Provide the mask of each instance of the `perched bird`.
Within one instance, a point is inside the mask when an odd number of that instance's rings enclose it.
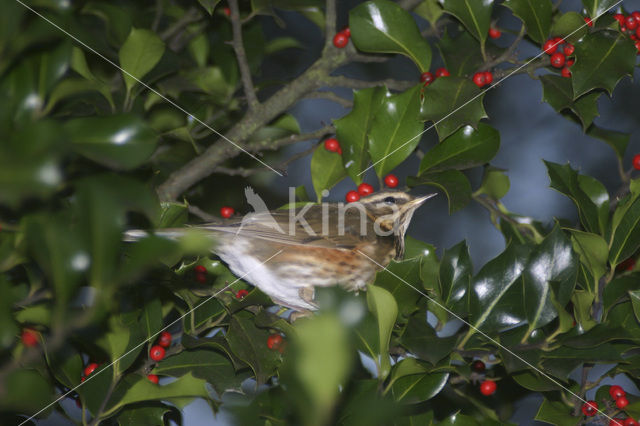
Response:
[[[346,204],[338,203],[311,204],[297,208],[249,213],[241,219],[231,219],[223,222],[202,224],[186,228],[157,230],[154,235],[178,238],[188,229],[198,229],[210,234],[215,241],[213,251],[228,265],[231,271],[270,296],[275,303],[300,311],[315,310],[314,296],[316,287],[340,285],[351,291],[363,289],[374,277],[380,265],[385,266],[393,259],[401,259],[404,254],[404,237],[415,210],[434,194],[418,197],[399,191],[383,191],[362,198],[359,202]],[[126,233],[125,240],[131,241],[139,239],[147,235],[146,231],[132,230]]]

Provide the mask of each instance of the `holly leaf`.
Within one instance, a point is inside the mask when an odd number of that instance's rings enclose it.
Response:
[[[368,285],[367,294],[367,301],[370,312],[374,315],[377,321],[378,329],[379,367],[379,379],[384,380],[390,372],[391,367],[388,349],[392,331],[396,321],[398,313],[398,307],[393,295],[383,288],[372,285]]]
[[[609,260],[613,265],[617,265],[621,261],[630,257],[640,246],[640,179],[633,179],[630,185],[631,195],[621,201],[618,205],[614,213],[611,223],[611,238],[610,243]]]
[[[424,89],[424,97],[420,111],[421,116],[423,120],[433,122],[438,133],[439,139],[442,141],[464,125],[469,125],[476,128],[480,119],[488,117],[482,103],[484,94],[475,84],[466,78],[458,77],[447,77],[438,79]]]
[[[482,184],[474,194],[485,194],[494,200],[498,200],[506,195],[510,188],[510,181],[504,170],[493,167],[489,165],[485,167]]]
[[[195,377],[203,379],[213,386],[217,393],[220,395],[228,390],[235,389],[240,389],[240,384],[248,376],[243,374],[236,374],[234,367],[229,359],[216,351],[204,349],[197,350],[186,350],[165,359],[158,363],[151,373],[166,376],[180,377],[191,372]]]
[[[141,79],[157,65],[165,51],[165,44],[155,33],[149,30],[132,28],[125,42],[120,49],[119,54],[120,65],[123,70],[123,77],[125,82],[127,93],[129,94],[138,81]]]
[[[273,375],[280,361],[280,356],[278,352],[268,349],[266,343],[270,334],[267,330],[257,328],[251,320],[237,314],[232,316],[227,334],[226,339],[231,349],[236,356],[249,365],[255,374],[256,380],[259,384],[265,383],[269,377]]]
[[[312,181],[318,202],[321,202],[323,196],[322,193],[325,190],[329,190],[339,182],[346,177],[347,173],[342,162],[341,156],[337,153],[327,151],[323,146],[319,146],[315,150],[311,160],[310,168]]]
[[[449,205],[449,212],[450,214],[463,208],[471,201],[472,197],[471,185],[468,178],[461,172],[457,170],[447,170],[440,172],[429,172],[417,177],[407,177],[407,185],[411,187],[422,185],[427,185],[434,186],[444,191],[447,196]]]
[[[630,141],[630,134],[602,128],[593,124],[589,128],[585,134],[603,141],[613,148],[619,160],[623,159],[628,145]]]
[[[587,12],[588,16],[594,19],[604,13],[610,11],[608,10],[612,8],[619,3],[617,0],[581,0]]]
[[[429,71],[431,63],[431,49],[426,40],[422,37],[415,21],[410,14],[396,3],[386,0],[374,0],[359,5],[351,10],[349,16],[349,24],[354,45],[361,51],[376,53],[395,53],[402,54],[410,58],[419,68],[421,72]]]
[[[470,288],[469,302],[470,310],[470,323],[473,325],[463,343],[478,329],[488,332],[494,332],[505,328],[512,327],[522,322],[526,317],[523,307],[522,290],[515,285],[526,266],[530,251],[529,247],[512,243],[499,255],[484,266],[473,279]]]
[[[540,76],[543,87],[543,100],[554,108],[558,112],[569,110],[576,115],[582,124],[583,130],[586,131],[592,125],[593,121],[599,114],[597,108],[597,101],[602,92],[596,91],[586,94],[574,100],[572,84],[570,79],[551,74]]]
[[[579,424],[581,421],[581,416],[574,416],[571,409],[567,405],[560,401],[551,401],[545,398],[536,415],[535,419],[549,424],[563,426],[571,426]]]
[[[484,51],[484,46],[490,26],[491,17],[493,9],[493,0],[478,1],[470,0],[443,0],[443,6],[446,12],[456,17],[467,29],[472,35],[480,41],[482,50]]]
[[[447,31],[437,44],[439,50],[446,66],[451,75],[456,76],[464,76],[469,75],[480,68],[483,62],[482,54],[481,54],[478,41],[467,31],[462,31],[456,38],[452,38]]]
[[[597,281],[607,272],[608,246],[604,239],[599,235],[572,229],[570,229],[572,236],[572,241],[574,249],[578,254],[583,265],[587,267],[596,281]]]
[[[451,248],[446,250],[440,263],[439,274],[439,291],[441,300],[445,306],[460,315],[465,315],[467,308],[467,300],[468,290],[473,269],[472,263],[466,241],[462,241]]]
[[[392,294],[398,305],[400,314],[407,318],[416,308],[416,303],[420,296],[418,292],[405,283],[417,283],[420,279],[420,270],[421,258],[418,257],[397,262],[393,260],[384,270],[377,272],[374,285],[385,289]]]
[[[540,44],[544,43],[548,38],[551,27],[551,21],[553,10],[551,0],[507,0],[502,4],[510,9],[514,14],[524,22],[527,35],[536,42]]]
[[[374,119],[374,115],[381,105],[386,92],[382,87],[376,87],[360,90],[354,92],[354,105],[350,113],[334,122],[337,137],[343,150],[342,159],[345,168],[349,176],[357,184],[361,183],[363,178],[362,172],[367,166],[369,161],[368,146],[368,135]]]
[[[558,313],[554,306],[551,293],[553,292],[556,300],[560,306],[564,306],[568,303],[574,288],[578,273],[578,267],[577,256],[573,250],[571,241],[557,225],[554,229],[532,253],[522,278],[524,300],[528,301],[524,305],[529,328],[527,332],[527,336],[534,330],[547,324],[557,317]]]
[[[373,119],[369,133],[369,152],[377,175],[382,176],[386,175],[410,155],[418,144],[425,125],[419,120],[419,87],[417,86],[402,93],[391,95],[388,91]]]
[[[575,51],[576,63],[571,67],[573,90],[573,96],[576,98],[596,88],[601,88],[605,90],[611,95],[618,82],[626,75],[632,75],[636,60],[636,50],[632,41],[622,33],[607,30],[588,34],[575,44]]]
[[[555,163],[544,161],[550,178],[552,188],[572,199],[577,206],[580,217],[582,223],[588,231],[604,235],[608,219],[609,201],[608,193],[602,184],[593,178],[584,175],[580,175],[567,164],[563,166]]]
[[[569,11],[559,16],[552,25],[551,32],[551,36],[559,36],[569,42],[574,44],[583,38],[588,31],[588,27],[585,23],[583,15],[577,12]]]
[[[423,18],[429,22],[432,27],[436,25],[437,20],[441,17],[444,11],[440,3],[436,0],[422,0],[418,5],[413,11],[415,13]]]
[[[424,155],[420,165],[419,174],[427,172],[434,172],[452,169],[464,170],[488,163],[497,153],[500,145],[500,136],[499,132],[487,124],[483,123],[479,123],[476,130],[470,124],[459,130],[436,145]]]

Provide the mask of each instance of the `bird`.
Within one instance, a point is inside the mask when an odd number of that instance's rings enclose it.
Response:
[[[222,221],[153,231],[154,235],[175,239],[194,229],[200,230],[213,238],[212,250],[234,273],[269,296],[274,303],[299,312],[315,311],[318,307],[314,300],[316,287],[339,285],[350,291],[362,290],[374,280],[376,272],[385,267],[393,260],[402,260],[405,248],[404,237],[415,211],[427,200],[436,195],[413,196],[404,191],[384,190],[367,196],[353,203],[320,203],[275,210],[260,209],[241,218],[232,218]],[[124,241],[138,240],[150,234],[142,230],[130,230],[125,233]]]

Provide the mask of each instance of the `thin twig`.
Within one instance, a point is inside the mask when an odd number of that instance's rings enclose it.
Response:
[[[476,71],[489,70],[497,65],[510,59],[514,52],[517,47],[522,40],[526,32],[524,25],[523,24],[518,35],[512,44],[498,57],[483,64],[481,68]]]
[[[341,105],[346,108],[353,108],[353,102],[340,96],[333,92],[329,91],[318,91],[310,93],[305,97],[308,99],[324,99],[332,101]]]
[[[160,38],[164,41],[166,41],[182,30],[185,27],[195,22],[199,21],[202,17],[201,13],[195,8],[189,8],[181,18],[168,28],[160,34]]]
[[[245,95],[247,99],[249,108],[251,110],[255,109],[258,105],[258,101],[252,79],[250,69],[248,63],[243,41],[242,30],[239,13],[238,0],[229,0],[228,4],[231,11],[230,19],[232,24],[233,38],[232,45],[234,49],[240,72]]]
[[[212,215],[204,211],[195,205],[189,204],[188,209],[188,211],[203,220],[207,222],[214,222],[222,220],[218,217]]]

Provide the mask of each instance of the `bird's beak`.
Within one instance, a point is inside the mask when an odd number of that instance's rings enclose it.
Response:
[[[411,207],[412,208],[417,208],[423,204],[426,201],[431,198],[435,197],[438,193],[432,193],[422,196],[423,197],[418,197],[414,199],[408,203]]]

